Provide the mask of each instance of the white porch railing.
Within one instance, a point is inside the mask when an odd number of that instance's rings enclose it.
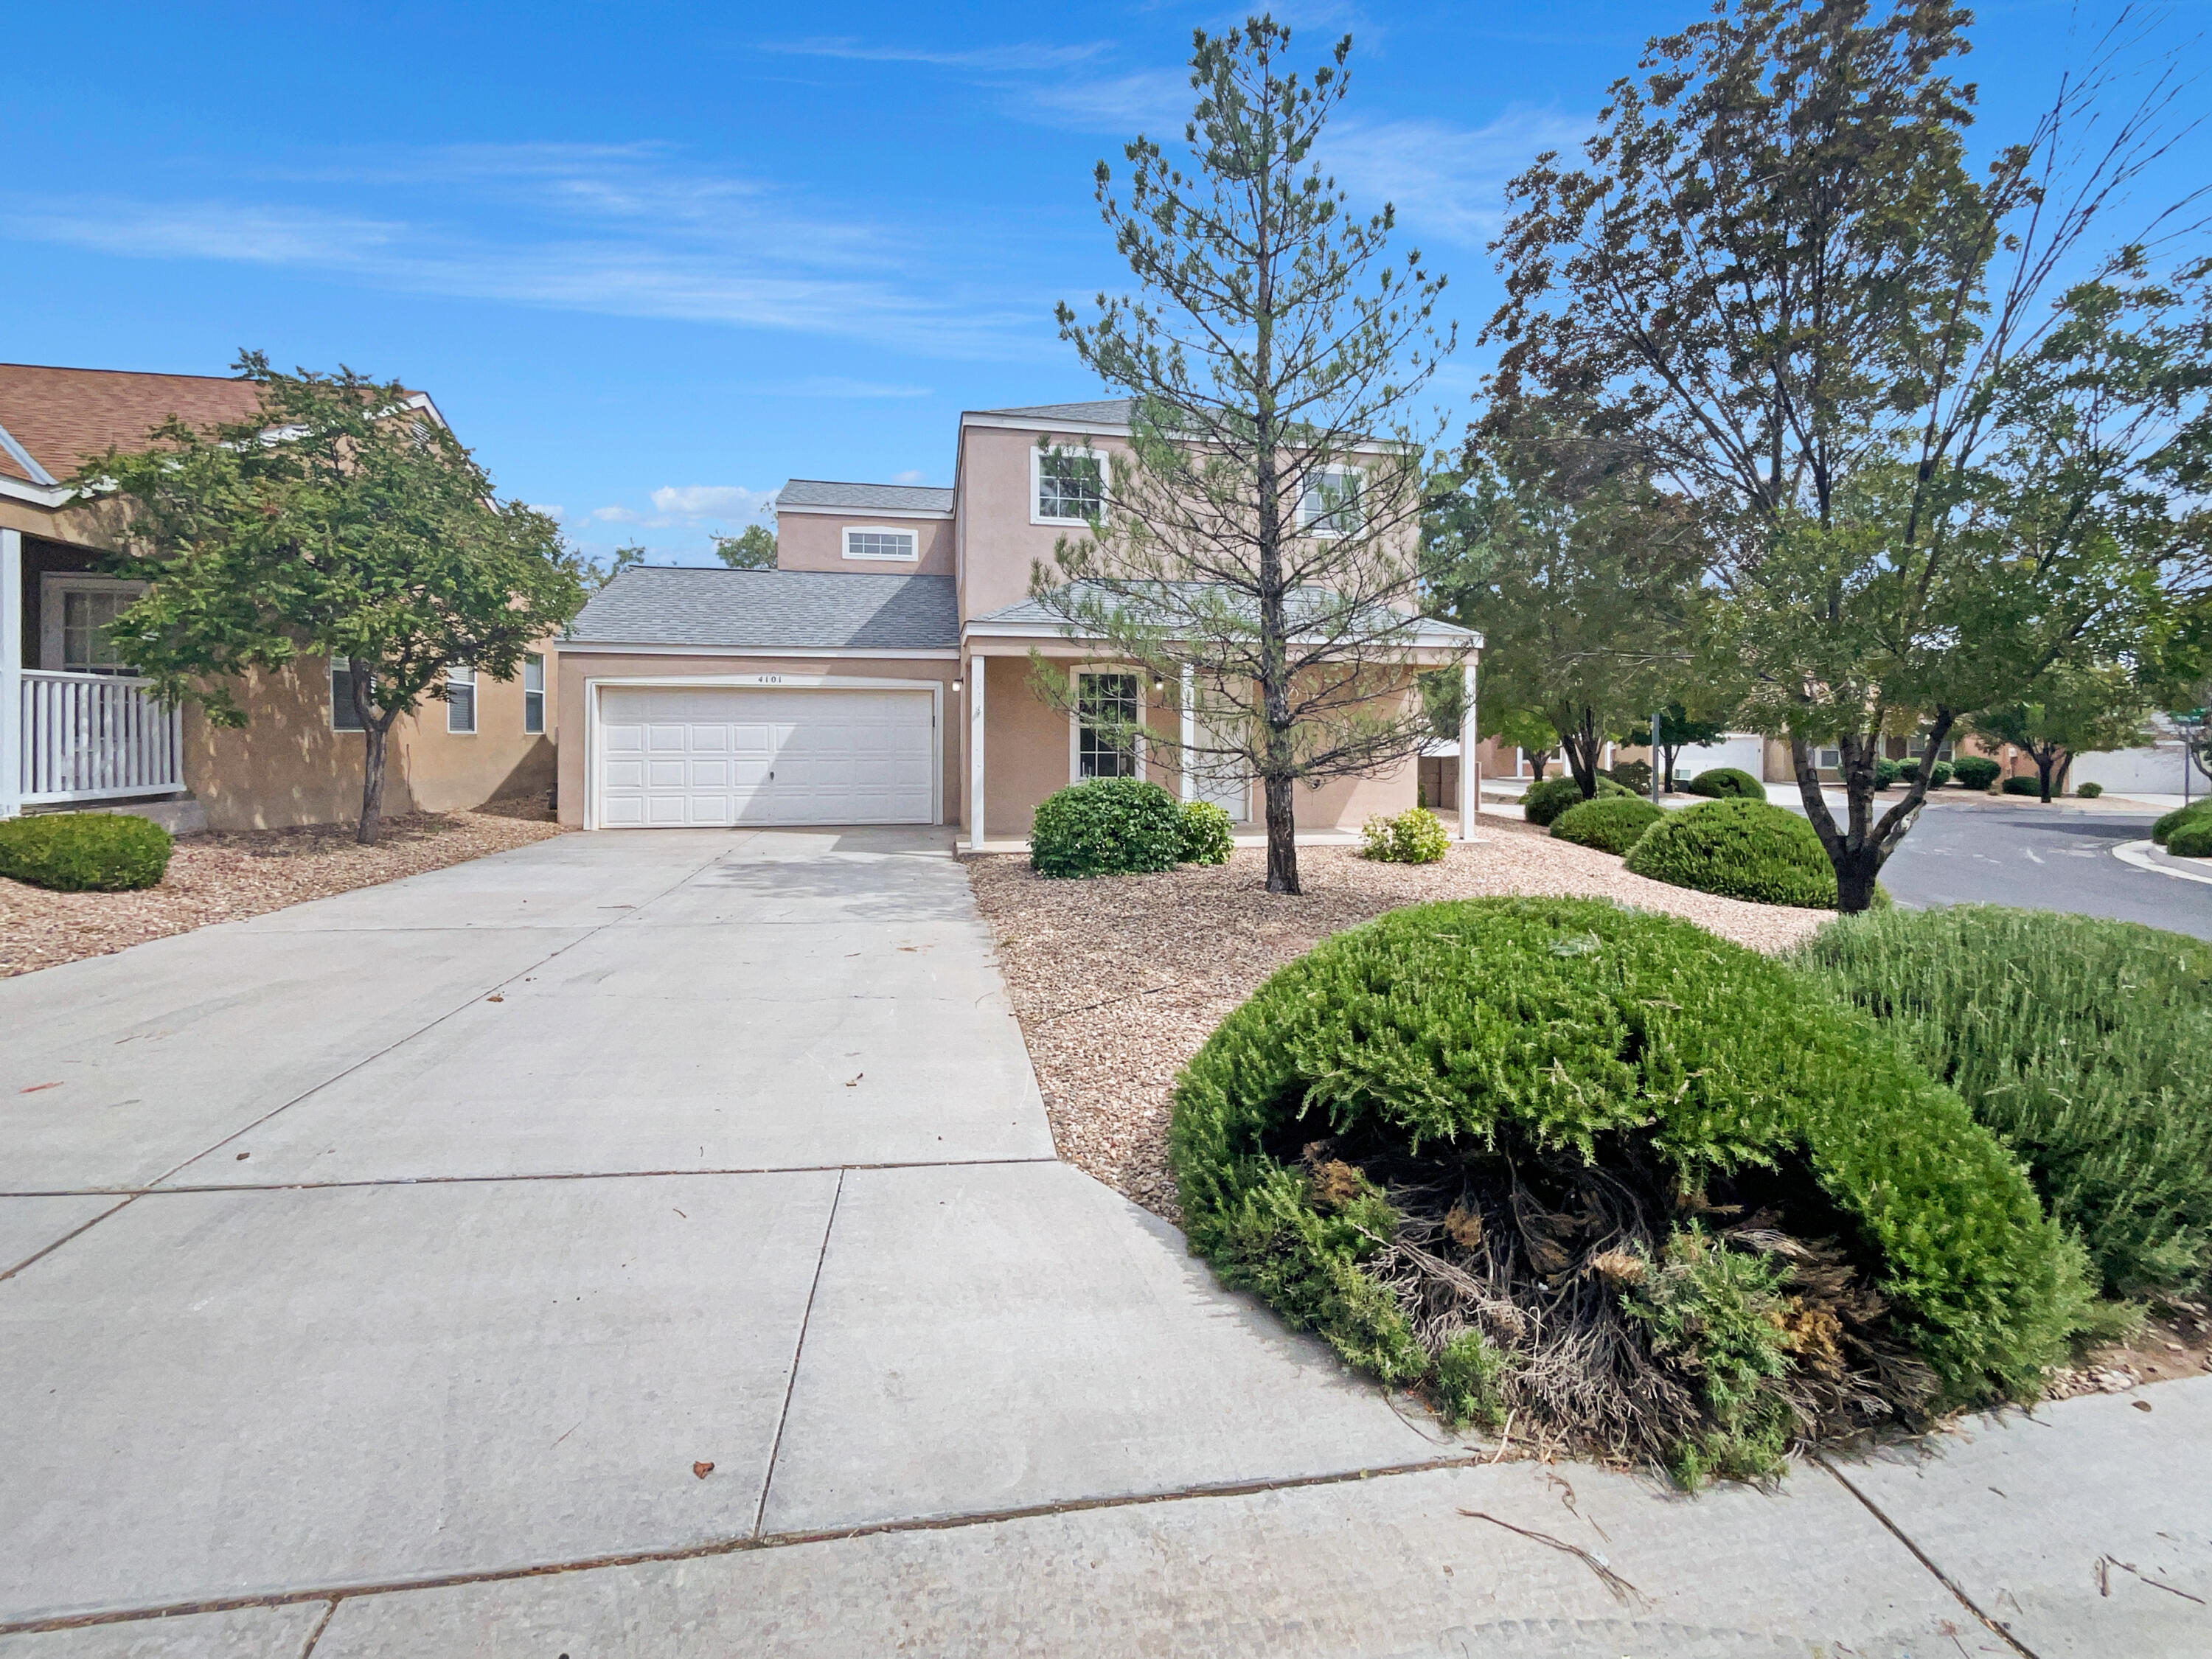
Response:
[[[183,792],[182,709],[165,707],[152,696],[149,681],[131,678],[27,670],[20,674],[20,802],[29,805]]]

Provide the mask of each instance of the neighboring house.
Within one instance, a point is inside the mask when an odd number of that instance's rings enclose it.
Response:
[[[248,677],[238,696],[249,723],[237,731],[213,726],[196,708],[162,708],[108,644],[105,626],[144,586],[113,573],[112,536],[103,511],[74,498],[64,483],[88,455],[137,444],[172,413],[199,426],[241,418],[257,407],[254,387],[236,379],[0,364],[0,817],[29,811],[125,806],[181,827],[261,828],[343,821],[359,813],[363,745],[343,702],[333,698],[328,659],[303,657],[283,672]],[[472,807],[496,795],[548,790],[554,775],[550,648],[512,683],[477,682],[465,667],[453,672],[459,695],[394,725],[383,807],[387,813]],[[426,394],[415,405],[442,421]]]
[[[1176,747],[1200,716],[1182,692],[1100,654],[1030,596],[1032,567],[1050,564],[1056,538],[1081,532],[1104,484],[1109,453],[1127,447],[1128,404],[1104,401],[965,413],[959,422],[952,488],[793,480],[778,495],[778,567],[769,571],[641,567],[618,576],[589,602],[559,647],[561,817],[580,828],[820,823],[960,823],[970,842],[1026,837],[1036,805],[1067,783],[1103,775],[1148,777],[1183,795],[1216,799],[1243,823],[1260,810],[1249,778],[1184,778],[1175,766]],[[1417,768],[1412,757],[1382,777],[1335,780],[1297,793],[1301,825],[1335,827],[1414,804]],[[1165,740],[1126,747],[1037,696],[1030,684],[1032,652],[1095,705],[1117,707]],[[1425,620],[1416,636],[1423,661],[1454,661],[1480,640],[1454,624]]]

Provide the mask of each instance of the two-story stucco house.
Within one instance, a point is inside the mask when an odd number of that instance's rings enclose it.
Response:
[[[958,823],[970,843],[1026,837],[1035,807],[1054,790],[1091,776],[1136,774],[1183,795],[1216,799],[1242,823],[1260,811],[1249,781],[1182,776],[1174,764],[1188,710],[1181,689],[1110,660],[1029,595],[1033,562],[1049,563],[1056,538],[1083,531],[1111,451],[1127,445],[1128,404],[1107,401],[969,412],[960,419],[952,488],[793,480],[778,495],[778,566],[769,570],[642,567],[623,574],[592,599],[559,647],[560,803],[563,822],[586,828],[755,824]],[[1418,771],[1413,759],[1382,776],[1334,781],[1298,796],[1302,827],[1346,826],[1415,804]],[[1038,697],[1031,682],[1033,652],[1079,680],[1075,702],[1119,708],[1165,739],[1158,745],[1103,741],[1077,716]],[[1477,641],[1468,631],[1441,622],[1419,623],[1414,659],[1459,660]]]

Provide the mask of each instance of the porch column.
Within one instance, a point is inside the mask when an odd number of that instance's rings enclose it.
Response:
[[[970,851],[981,853],[985,837],[986,769],[985,764],[985,669],[988,659],[978,654],[969,659],[968,681],[969,750],[968,829]]]
[[[0,820],[15,817],[21,812],[23,726],[21,689],[22,675],[23,593],[21,532],[12,529],[0,529]]]
[[[1180,794],[1182,802],[1188,804],[1197,799],[1197,783],[1193,769],[1192,754],[1196,735],[1196,717],[1194,703],[1194,677],[1192,665],[1186,662],[1180,670],[1180,742],[1182,752],[1179,763]]]
[[[1480,765],[1476,751],[1476,734],[1479,727],[1477,698],[1477,665],[1472,659],[1462,665],[1462,713],[1459,738],[1460,750],[1457,775],[1459,839],[1467,840],[1472,837],[1474,819],[1480,811],[1479,777]]]

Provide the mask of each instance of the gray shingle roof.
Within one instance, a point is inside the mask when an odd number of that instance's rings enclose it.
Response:
[[[787,482],[777,494],[778,507],[821,507],[896,513],[941,514],[953,511],[954,492],[951,489],[896,484],[793,479]]]
[[[580,642],[778,648],[933,649],[956,647],[959,639],[953,578],[948,576],[638,566],[623,573],[592,598],[570,629],[569,638]]]
[[[1057,631],[1070,626],[1065,611],[1032,597],[973,620],[977,623],[1011,624],[1036,628],[1042,631]],[[1423,643],[1444,645],[1473,644],[1480,637],[1475,631],[1437,617],[1407,618],[1413,623],[1413,635]],[[1099,600],[1133,613],[1142,609],[1141,596],[1133,584],[1118,591],[1109,585],[1083,581],[1073,585],[1078,604]],[[1318,588],[1304,588],[1289,596],[1288,604],[1295,619],[1297,613],[1334,602],[1332,598]],[[1373,607],[1373,629],[1378,634],[1397,627],[1397,620],[1380,607]],[[1162,608],[1161,621],[1171,624],[1180,617],[1190,614],[1176,604]],[[1203,585],[1181,582],[1170,585],[1177,589],[1195,590]]]
[[[1072,403],[978,410],[973,412],[990,416],[1063,421],[1089,424],[1127,426],[1134,399],[1124,398]]]

